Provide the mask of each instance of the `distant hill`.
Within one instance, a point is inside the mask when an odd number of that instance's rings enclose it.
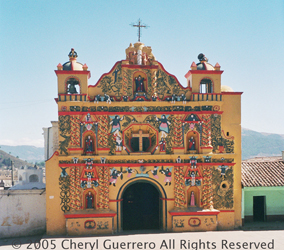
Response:
[[[17,157],[17,156],[21,159],[28,161],[26,162],[31,162],[35,163],[36,162],[40,162],[44,161],[44,148],[42,147],[28,146],[24,145],[20,146],[14,146],[0,145],[0,150],[2,150],[9,154],[15,156],[13,157]]]
[[[247,129],[243,128],[242,131],[242,159],[244,160],[252,158],[258,156],[278,156],[282,154],[281,151],[284,151],[284,135],[278,134],[262,133]]]
[[[0,165],[6,166],[10,166],[12,160],[14,162],[14,166],[15,168],[19,168],[26,165],[29,166],[33,166],[34,164],[29,163],[19,158],[13,156],[9,154],[2,150],[0,150]]]

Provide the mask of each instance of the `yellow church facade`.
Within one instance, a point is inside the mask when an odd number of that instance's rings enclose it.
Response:
[[[221,76],[223,72],[217,62],[215,66],[210,65],[204,54],[198,54],[199,63],[193,62],[190,69],[186,74],[187,87],[183,87],[174,75],[167,72],[161,63],[156,60],[151,48],[138,41],[126,49],[126,59],[117,62],[109,72],[102,75],[95,85],[87,85],[90,74],[87,65],[77,62],[77,54],[73,48],[69,54],[69,61],[62,65],[58,64],[56,72],[58,80],[58,120],[59,148],[50,159],[46,161],[46,217],[47,235],[92,235],[134,230],[195,231],[229,230],[241,227],[241,92],[234,92],[229,87],[221,86]]]

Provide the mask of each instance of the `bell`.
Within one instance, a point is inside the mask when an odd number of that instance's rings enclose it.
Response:
[[[68,90],[69,93],[72,94],[77,94],[78,93],[75,87],[75,84],[74,83],[70,83]]]

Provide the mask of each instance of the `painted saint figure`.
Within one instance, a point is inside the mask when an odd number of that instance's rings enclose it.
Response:
[[[92,140],[90,135],[89,135],[86,140],[85,143],[85,152],[88,153],[92,153],[93,151],[93,140]]]
[[[190,175],[191,179],[191,186],[194,186],[195,184],[195,174],[193,170]]]
[[[159,142],[160,146],[160,152],[165,152],[166,150],[166,142],[164,138],[161,138],[161,141]]]
[[[139,76],[135,78],[136,90],[136,92],[145,92],[144,82],[144,78],[140,77],[142,76],[140,74]]]
[[[94,198],[91,192],[89,191],[87,195],[86,196],[86,207],[87,209],[92,208],[93,208],[93,198]]]
[[[192,190],[190,197],[190,201],[189,205],[191,206],[195,206],[196,205],[195,200],[195,196],[193,191]]]
[[[117,136],[116,139],[116,151],[122,151],[122,140],[120,136]]]
[[[112,124],[112,128],[111,133],[115,133],[113,134],[118,136],[119,135],[120,127],[121,129],[120,125],[120,121],[124,120],[123,119],[123,115],[120,119],[118,115],[115,115],[114,119],[113,117],[113,120],[109,123]]]
[[[172,124],[168,121],[166,116],[164,114],[163,116],[162,114],[161,119],[156,116],[156,120],[160,122],[159,129],[159,131],[163,132],[162,133],[161,137],[165,137],[166,139],[168,132],[169,134],[169,125]]]
[[[196,150],[196,148],[195,141],[193,137],[192,136],[189,140],[189,150]]]
[[[87,122],[93,121],[92,120],[90,113],[88,113],[85,118],[86,119],[86,123]]]

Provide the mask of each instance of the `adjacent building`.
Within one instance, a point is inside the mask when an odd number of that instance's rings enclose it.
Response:
[[[242,200],[243,208],[243,215],[244,222],[259,221],[275,221],[284,219],[284,153],[282,157],[258,157],[248,160],[242,162],[242,170],[243,202]]]

